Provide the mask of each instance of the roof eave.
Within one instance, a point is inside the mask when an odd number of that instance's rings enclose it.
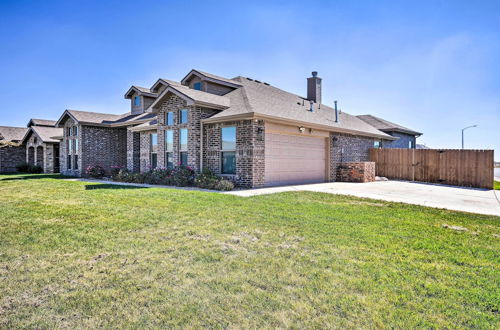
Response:
[[[378,138],[386,140],[397,140],[398,138],[393,137],[389,135],[383,134],[377,134],[366,132],[335,127],[290,119],[262,114],[259,114],[252,112],[247,113],[229,116],[212,118],[213,117],[202,120],[203,123],[212,123],[228,121],[234,120],[255,119],[259,119],[275,121],[280,123],[284,123],[292,125],[306,126],[306,127],[328,131],[330,132],[345,133],[353,135],[358,135],[370,137]]]

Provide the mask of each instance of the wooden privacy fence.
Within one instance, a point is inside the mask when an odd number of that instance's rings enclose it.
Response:
[[[376,162],[376,175],[393,179],[397,179],[462,186],[492,189],[494,177],[494,154],[493,150],[460,150],[438,149],[370,149],[370,160]]]

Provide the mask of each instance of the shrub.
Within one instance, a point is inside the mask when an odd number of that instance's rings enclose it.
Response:
[[[179,186],[190,186],[193,184],[195,175],[194,171],[189,167],[181,166],[172,170],[172,181],[174,185]]]
[[[25,173],[41,173],[43,172],[43,168],[41,166],[37,165],[32,165],[28,163],[24,162],[17,165],[16,164],[16,169],[18,172]]]
[[[224,191],[230,191],[234,189],[234,184],[230,181],[225,179],[221,179],[215,186],[216,191],[217,190]]]
[[[17,165],[16,164],[16,169],[17,171],[22,173],[26,173],[30,172],[31,165],[25,162],[24,162]]]
[[[122,168],[118,166],[111,166],[111,176],[114,177],[122,170]]]
[[[209,189],[215,189],[215,187],[220,180],[220,177],[219,177],[214,173],[208,169],[204,168],[201,173],[197,176],[196,177],[194,181],[196,186],[200,188]]]
[[[32,165],[29,170],[30,173],[41,173],[43,172],[43,168],[41,166],[37,165]]]
[[[172,170],[163,168],[157,168],[155,169],[150,171],[146,173],[145,174],[145,183],[152,184],[171,185],[172,183]]]
[[[85,171],[86,175],[90,176],[90,177],[98,179],[104,177],[105,173],[105,172],[104,168],[99,165],[91,165],[93,166],[88,166]]]

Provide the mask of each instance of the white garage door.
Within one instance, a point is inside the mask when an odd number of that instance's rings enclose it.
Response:
[[[326,139],[319,137],[312,137],[271,133],[267,133],[265,143],[265,185],[269,186],[274,185],[300,184],[311,183],[324,182],[326,175]]]

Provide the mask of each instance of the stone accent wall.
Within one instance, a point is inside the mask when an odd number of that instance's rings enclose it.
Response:
[[[151,160],[150,153],[151,149],[150,136],[151,133],[155,133],[157,131],[148,131],[146,132],[140,132],[139,140],[140,148],[140,167],[139,165],[140,172],[145,172],[150,170],[151,168]]]
[[[81,133],[81,152],[82,156],[81,163],[83,171],[89,166],[94,165],[99,165],[103,167],[108,175],[109,174],[112,166],[125,167],[127,166],[127,132],[126,128],[110,128],[104,127],[82,126]]]
[[[127,168],[129,171],[136,172],[140,171],[140,133],[127,130]]]
[[[347,162],[341,164],[338,168],[337,177],[337,181],[344,182],[358,182],[362,183],[375,181],[375,162]]]
[[[73,119],[68,118],[64,123],[62,127],[63,129],[63,139],[60,144],[60,170],[61,174],[69,176],[81,176],[82,174],[82,126],[72,120]],[[70,153],[68,149],[68,142],[70,139],[74,141],[78,139],[79,147],[77,151],[73,149]],[[77,126],[77,136],[67,136],[67,129],[70,127],[74,127]],[[74,155],[78,155],[78,169],[74,169],[73,162],[74,164]],[[72,155],[72,164],[71,168],[68,168],[68,154]]]
[[[265,173],[265,131],[264,122],[260,120],[245,120],[241,121],[228,122],[204,125],[203,143],[204,147],[203,154],[203,166],[220,175],[221,171],[221,128],[225,126],[236,126],[236,175],[223,175],[237,185],[245,187],[260,187],[264,185]]]
[[[400,139],[393,141],[383,141],[382,143],[382,147],[385,148],[410,148],[410,142],[411,144],[411,148],[415,148],[416,146],[416,137],[412,135],[403,133],[395,132],[389,132],[388,134],[394,137],[398,137]]]
[[[6,146],[0,145],[0,173],[7,173],[16,172],[16,166],[21,163],[25,162],[26,154],[26,148],[24,145],[20,146]]]
[[[374,138],[338,133],[330,133],[330,140],[330,181],[336,181],[339,166],[343,163],[350,162],[364,162],[369,161],[369,149],[374,147],[375,138]]]
[[[25,162],[30,163],[34,163],[42,167],[44,173],[54,173],[55,167],[54,143],[45,143],[38,137],[33,133],[32,133],[26,144]],[[30,151],[32,155],[30,157]],[[29,148],[33,148],[32,150]]]

